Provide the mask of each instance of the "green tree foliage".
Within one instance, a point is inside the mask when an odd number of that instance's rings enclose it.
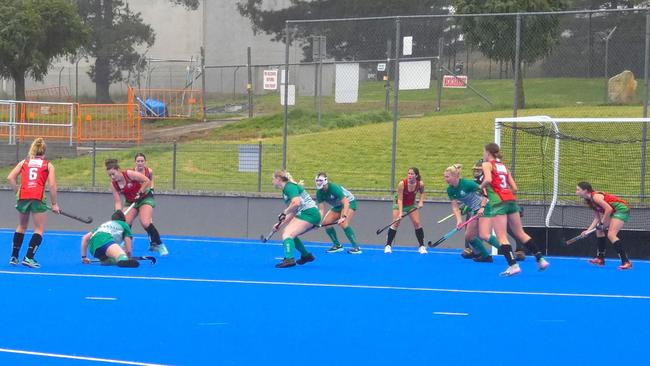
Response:
[[[466,41],[490,59],[497,61],[509,62],[513,67],[517,67],[521,76],[521,62],[532,63],[548,55],[559,41],[561,32],[559,16],[555,15],[522,16],[521,27],[521,34],[520,61],[519,65],[515,65],[516,38],[516,25],[515,16],[471,17],[464,17],[457,20],[457,24],[460,26]],[[497,0],[493,1],[475,0],[450,0],[458,14],[510,13],[523,12],[546,12],[567,10],[567,3],[563,0]],[[516,81],[519,85],[518,104],[521,108],[525,108],[525,96],[522,76]]]
[[[74,53],[87,39],[88,33],[81,20],[74,5],[69,0],[1,0],[0,5],[0,76],[13,78],[15,85],[15,95],[18,100],[25,100],[25,77],[29,76],[36,80],[42,80],[47,73],[50,65],[56,59]]]
[[[111,102],[109,91],[111,83],[125,80],[123,71],[135,71],[136,65],[142,55],[136,51],[137,46],[145,44],[150,47],[156,39],[153,29],[143,22],[140,13],[134,13],[126,2],[122,0],[77,0],[80,15],[92,31],[91,40],[86,50],[89,56],[93,57],[95,61],[90,70],[89,75],[96,85],[96,102]],[[197,9],[200,0],[168,0],[174,4],[184,6],[189,9]]]
[[[263,32],[270,35],[277,41],[284,41],[286,20],[307,20],[340,18],[435,14],[447,14],[447,1],[425,0],[416,1],[408,0],[291,0],[291,6],[280,10],[264,10],[263,0],[239,0],[238,5],[239,13],[250,19],[254,32]],[[315,23],[308,25],[299,25],[291,29],[292,40],[303,46],[304,61],[311,61],[312,54],[310,40],[313,35],[323,35],[327,37],[327,55],[338,60],[372,60],[386,57],[387,41],[395,39],[395,20],[376,20],[375,21]],[[440,19],[434,20],[426,20],[402,22],[401,35],[411,35],[416,42],[414,49],[414,56],[429,56],[437,54],[437,40],[445,26]]]

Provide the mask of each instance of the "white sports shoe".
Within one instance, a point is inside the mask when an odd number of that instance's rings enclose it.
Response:
[[[500,276],[505,277],[514,276],[520,273],[522,271],[521,270],[518,264],[514,264],[514,265],[508,267],[504,272],[500,273]]]
[[[418,250],[419,254],[427,254],[428,252],[425,246],[424,245],[420,245]]]
[[[384,253],[387,254],[393,253],[392,252],[392,246],[390,245],[386,245],[384,249]]]

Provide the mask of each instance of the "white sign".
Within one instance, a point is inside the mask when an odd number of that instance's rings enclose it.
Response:
[[[399,90],[410,90],[429,89],[431,77],[431,60],[426,60],[422,61],[415,61],[399,62]]]
[[[357,103],[358,98],[359,80],[359,63],[353,63],[351,64],[336,64],[335,73],[335,103]]]
[[[403,55],[412,55],[413,37],[411,36],[406,36],[408,37],[403,37]]]
[[[467,88],[468,77],[465,75],[444,75],[443,78],[443,87],[446,88]]]
[[[263,75],[264,78],[263,83],[263,89],[266,90],[276,90],[277,88],[278,74],[278,70],[264,70]]]
[[[377,66],[377,71],[385,71],[386,69],[386,63],[378,63]]]
[[[244,144],[238,146],[239,154],[239,172],[258,172],[259,167],[260,147],[258,144]]]
[[[295,105],[295,85],[288,85],[288,105]],[[283,84],[284,85],[280,85],[280,99],[281,105],[285,105],[284,99],[285,95],[285,85]]]

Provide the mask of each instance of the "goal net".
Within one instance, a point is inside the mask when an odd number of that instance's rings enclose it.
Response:
[[[522,220],[525,226],[576,228],[586,228],[593,219],[593,213],[575,193],[577,182],[589,181],[596,191],[604,191],[626,199],[633,208],[629,221],[625,226],[626,230],[648,230],[649,215],[648,210],[633,210],[650,207],[650,180],[647,168],[647,128],[648,118],[554,118],[547,116],[534,117],[501,118],[495,119],[495,142],[500,144],[504,162],[510,167],[518,187],[518,199],[527,203],[526,212]]]

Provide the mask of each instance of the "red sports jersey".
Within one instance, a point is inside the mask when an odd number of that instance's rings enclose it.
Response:
[[[420,181],[416,180],[416,184],[415,188],[413,192],[408,191],[408,179],[404,179],[403,182],[403,186],[404,186],[402,198],[403,202],[403,207],[410,206],[414,205],[415,203],[416,193],[420,191],[421,190]]]
[[[122,173],[125,180],[125,185],[121,189],[116,181],[112,181],[113,187],[119,192],[123,194],[127,202],[134,202],[137,195],[141,187],[141,183],[137,181],[130,179],[127,173],[127,171],[123,171]]]
[[[21,170],[21,183],[18,198],[22,200],[27,199],[42,200],[44,195],[45,185],[49,176],[48,161],[41,158],[36,158],[32,159],[26,159],[23,164]]]
[[[595,194],[599,194],[603,195],[606,203],[616,211],[615,207],[610,204],[615,203],[621,203],[628,206],[628,202],[625,200],[618,197],[614,195],[609,194],[605,192],[590,192],[592,199],[587,201],[587,202],[591,208],[601,213],[605,211],[601,206],[594,203],[593,201],[593,197]]]
[[[502,201],[513,201],[517,199],[514,194],[511,190],[508,184],[508,180],[509,174],[507,167],[502,163],[493,159],[491,162],[492,168],[491,172],[492,176],[491,186],[493,191],[499,196]]]
[[[144,171],[143,173],[147,178],[151,180],[152,178],[151,172],[148,167],[144,167]]]

